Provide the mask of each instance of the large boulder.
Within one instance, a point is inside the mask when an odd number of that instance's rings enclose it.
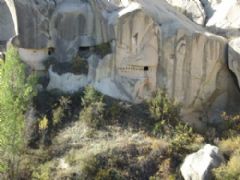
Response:
[[[238,86],[240,87],[240,38],[235,38],[237,39],[234,39],[229,42],[228,51],[228,63],[230,70],[234,73],[237,78],[238,82]]]
[[[184,14],[194,22],[200,25],[204,25],[205,23],[205,13],[204,8],[201,3],[201,1],[197,0],[167,0],[167,2],[177,9],[179,11]]]
[[[207,18],[206,25],[212,32],[222,35],[227,37],[238,36],[240,35],[240,30],[239,32],[240,26],[240,13],[239,15],[240,8],[240,4],[238,0],[202,0],[202,2],[204,6]]]
[[[211,170],[214,168],[219,167],[222,162],[224,162],[224,159],[218,148],[218,147],[208,144],[207,143],[204,147],[195,153],[189,155],[185,158],[183,163],[180,169],[181,173],[185,180],[207,180],[211,179]]]

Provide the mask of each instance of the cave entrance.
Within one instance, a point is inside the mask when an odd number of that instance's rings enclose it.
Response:
[[[82,51],[89,51],[90,49],[90,47],[79,47],[79,51],[81,52]]]
[[[49,47],[48,50],[48,55],[50,56],[55,52],[55,48],[53,47]]]
[[[149,67],[148,66],[144,66],[144,70],[146,73],[149,69]]]

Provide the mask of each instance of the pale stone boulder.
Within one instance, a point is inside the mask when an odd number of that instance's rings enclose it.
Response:
[[[218,147],[208,144],[206,144],[203,148],[196,152],[189,155],[185,158],[183,163],[180,169],[181,173],[185,180],[207,180],[211,179],[211,170],[214,168],[219,167],[222,162],[224,162],[224,158],[220,152]]]
[[[212,32],[228,37],[235,37],[240,35],[240,30],[239,32],[240,26],[240,13],[239,15],[240,9],[240,4],[238,0],[219,0],[221,1],[213,0],[208,1],[206,0],[202,0],[205,5],[208,19],[206,25]]]
[[[238,82],[238,86],[240,87],[240,38],[235,38],[237,39],[234,39],[229,42],[228,53],[228,63],[230,70],[234,73],[237,78]]]
[[[84,75],[76,75],[72,73],[65,73],[60,75],[52,70],[52,66],[49,70],[49,77],[50,81],[47,87],[47,90],[59,90],[65,93],[72,93],[76,92],[81,88],[85,87],[87,84],[87,77]]]
[[[159,43],[158,38],[159,34],[159,30],[157,26],[151,17],[146,15],[141,9],[138,9],[138,4],[132,4],[132,5],[118,13],[122,15],[118,19],[115,27],[116,31],[116,63],[116,80],[125,90],[125,91],[131,99],[136,102],[141,101],[146,98],[150,98],[152,93],[156,90],[157,80],[156,73],[157,75],[158,57],[158,49]]]
[[[31,49],[19,48],[18,50],[21,60],[27,64],[33,69],[38,70],[45,70],[44,62],[49,56],[49,49]]]
[[[200,25],[204,25],[205,21],[205,12],[203,7],[200,1],[198,0],[168,0],[166,1],[179,11],[184,14],[194,22]]]

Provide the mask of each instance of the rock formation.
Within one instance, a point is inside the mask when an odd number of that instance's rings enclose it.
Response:
[[[232,40],[229,42],[228,53],[229,51],[228,56],[228,63],[230,70],[234,73],[237,78],[238,82],[238,86],[240,87],[240,38],[237,38]]]
[[[90,1],[82,0],[46,0],[42,1],[36,0],[5,0],[11,13],[4,14],[5,19],[12,19],[12,23],[7,26],[0,21],[0,33],[3,27],[10,28],[12,33],[0,37],[6,40],[14,35],[15,29],[17,29],[13,44],[18,47],[21,58],[35,70],[44,70],[43,62],[47,59],[51,62],[54,57],[59,64],[67,63],[74,67],[74,57],[80,56],[83,62],[88,64],[88,74],[75,74],[71,69],[63,74],[54,71],[54,62],[48,71],[50,79],[48,89],[57,89],[71,93],[76,91],[88,84],[92,84],[97,89],[103,93],[116,98],[137,103],[149,98],[154,91],[159,88],[165,90],[169,96],[182,104],[182,113],[186,121],[193,123],[198,121],[203,112],[209,117],[208,121],[215,121],[222,111],[226,111],[236,105],[240,96],[228,67],[227,58],[227,39],[210,33],[202,27],[194,23],[219,28],[218,23],[213,20],[215,15],[209,11],[215,6],[212,1],[201,1],[194,0],[181,2],[192,2],[181,6],[191,20],[176,10],[163,0],[137,0],[133,1],[127,0],[94,0]],[[237,15],[226,13],[225,19]],[[179,5],[173,1],[168,0],[169,3]],[[5,4],[0,7],[7,8]],[[224,27],[234,27],[229,25]]]
[[[191,179],[198,180],[206,180],[211,179],[211,170],[214,168],[219,167],[222,162],[224,162],[224,159],[218,148],[218,147],[210,145],[211,144],[206,144],[203,148],[198,151],[187,156],[184,161],[182,165],[180,170],[185,180],[193,180]]]

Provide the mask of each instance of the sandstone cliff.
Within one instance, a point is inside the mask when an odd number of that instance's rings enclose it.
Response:
[[[4,42],[12,38],[11,42],[18,47],[22,60],[36,70],[49,71],[50,81],[47,89],[57,89],[70,93],[77,91],[88,84],[92,84],[97,89],[103,93],[112,97],[136,103],[141,102],[145,99],[149,99],[154,91],[159,88],[166,91],[169,96],[182,104],[182,114],[186,121],[198,125],[200,117],[205,114],[210,122],[217,121],[219,114],[223,111],[235,111],[239,101],[240,95],[234,78],[228,67],[239,77],[237,63],[228,62],[228,38],[238,34],[239,22],[235,20],[239,6],[236,0],[228,3],[229,8],[225,8],[225,12],[221,14],[221,8],[226,2],[217,3],[213,1],[197,0],[179,2],[174,0],[166,2],[162,0],[137,0],[133,1],[127,0],[96,0],[92,1],[80,0],[47,0],[43,1],[33,0],[4,0],[1,4],[0,37],[0,41]],[[47,70],[43,63],[47,58],[49,62],[54,58],[58,64],[68,63],[73,64],[75,56],[80,56],[81,60],[88,64],[86,74],[77,74],[70,70],[62,69],[63,73],[54,70],[54,62]],[[187,17],[180,13],[185,13]]]

